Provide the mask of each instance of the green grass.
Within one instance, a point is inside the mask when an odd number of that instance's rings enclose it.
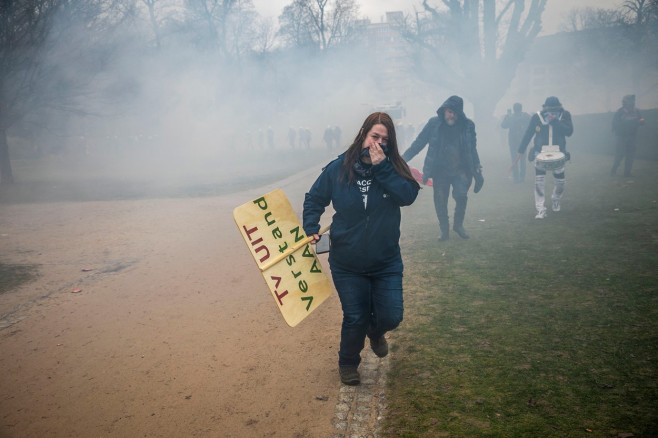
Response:
[[[389,408],[384,430],[386,437],[611,437],[631,433],[636,437],[658,436],[658,180],[653,163],[637,162],[634,179],[609,178],[610,157],[582,156],[580,162],[567,164],[567,188],[562,211],[535,221],[532,178],[523,185],[511,185],[504,173],[505,162],[489,164],[486,186],[480,194],[469,194],[466,227],[472,238],[466,242],[453,234],[448,242],[437,243],[438,228],[431,201],[431,189],[424,190],[417,203],[405,210],[402,243],[405,261],[405,321],[392,336],[392,354],[388,396]],[[547,177],[547,193],[552,189],[552,177]]]

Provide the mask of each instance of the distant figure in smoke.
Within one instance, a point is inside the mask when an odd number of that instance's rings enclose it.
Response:
[[[311,142],[312,138],[312,134],[310,128],[304,128],[304,141],[306,149],[310,149]]]
[[[299,148],[302,149],[306,146],[306,129],[300,126],[298,131],[297,132],[297,138],[299,138]]]
[[[291,149],[295,149],[296,139],[296,131],[294,128],[290,127],[288,131],[288,138]]]
[[[563,109],[562,105],[557,97],[551,96],[546,99],[541,111],[533,115],[518,149],[517,161],[524,155],[530,141],[534,135],[534,146],[528,155],[528,161],[534,161],[537,155],[542,152],[542,146],[551,145],[558,145],[560,152],[564,153],[568,161],[570,157],[566,149],[566,137],[571,136],[573,132],[573,126],[570,112]],[[546,171],[539,168],[535,165],[535,195],[536,219],[542,219],[546,217],[545,198],[545,187]],[[558,212],[561,208],[560,204],[565,190],[565,169],[563,165],[559,168],[553,170],[554,186],[552,197],[552,210]]]
[[[323,140],[325,144],[328,151],[330,152],[332,149],[334,138],[333,129],[329,126],[328,125],[323,134]]]
[[[522,110],[522,104],[517,102],[513,106],[513,112],[509,109],[501,124],[501,128],[508,129],[508,142],[511,162],[514,162],[517,156],[518,147],[529,124],[530,120],[530,115]],[[513,166],[513,179],[514,183],[520,183],[525,180],[526,168],[526,164],[525,160],[519,160],[517,165]]]
[[[617,138],[615,159],[611,171],[611,175],[614,176],[621,161],[625,159],[624,174],[625,178],[631,176],[631,171],[635,155],[637,128],[644,124],[644,120],[635,106],[635,95],[628,95],[623,97],[622,102],[622,107],[618,109],[613,118],[612,125],[612,129]]]
[[[330,229],[330,243],[329,262],[333,281],[341,303],[343,317],[338,355],[339,374],[343,385],[357,385],[361,382],[358,370],[366,337],[370,339],[370,347],[378,357],[385,357],[389,350],[385,334],[398,326],[403,319],[403,263],[399,246],[401,215],[401,207],[411,205],[417,197],[419,186],[399,154],[393,121],[387,113],[377,112],[368,116],[348,149],[325,167],[306,195],[303,207],[303,227],[307,235],[313,237],[313,244],[319,240],[320,220],[330,203],[335,211]]]
[[[482,168],[476,146],[475,124],[463,113],[463,99],[458,96],[451,96],[437,109],[437,116],[431,118],[408,149],[402,155],[403,159],[408,162],[429,144],[423,168],[423,178],[425,183],[429,178],[433,178],[434,202],[441,233],[439,241],[449,240],[448,198],[452,186],[452,196],[456,203],[453,230],[463,239],[470,238],[463,226],[467,203],[467,193],[475,176],[476,182],[474,192],[478,193],[483,183]]]
[[[263,149],[264,147],[264,134],[262,130],[263,129],[258,129],[258,145],[259,149]]]
[[[334,139],[334,141],[336,145],[336,147],[340,149],[342,147],[341,145],[341,141],[342,131],[340,127],[336,125],[333,129]]]
[[[267,136],[268,146],[270,149],[274,149],[275,146],[274,141],[274,132],[271,126],[268,126],[267,131]]]

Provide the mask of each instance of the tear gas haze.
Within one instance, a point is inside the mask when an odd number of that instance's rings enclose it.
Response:
[[[374,14],[374,4],[341,0],[329,2],[326,13],[340,2],[345,14],[319,32],[299,15],[292,2],[239,2],[212,14],[187,2],[163,1],[123,8],[106,5],[104,10],[84,9],[85,14],[53,7],[46,39],[20,54],[14,53],[15,67],[4,68],[3,101],[22,104],[3,108],[3,123],[18,181],[43,180],[57,171],[63,178],[130,181],[145,187],[186,187],[195,193],[214,193],[218,188],[281,177],[311,165],[323,164],[347,148],[363,118],[375,109],[390,112],[398,125],[402,151],[448,95],[464,95],[466,110],[483,132],[493,129],[496,120],[514,101],[521,101],[527,109],[538,108],[547,95],[559,95],[574,114],[613,111],[620,97],[633,91],[640,95],[638,106],[656,106],[655,70],[637,73],[629,63],[607,65],[604,74],[600,69],[609,55],[609,46],[588,46],[592,41],[576,31],[540,38],[541,17],[523,9],[520,24],[510,14],[501,16],[499,33],[503,36],[509,27],[530,23],[537,31],[526,36],[528,51],[524,54],[501,36],[487,43],[483,33],[483,49],[473,50],[467,33],[423,34],[423,30],[439,25],[432,18],[451,19],[440,2],[428,3],[440,15],[432,15],[419,4],[414,14],[381,10],[384,22],[362,18]],[[325,141],[326,127],[340,127],[341,139],[329,147]],[[38,175],[32,174],[26,160],[39,161]],[[394,7],[393,2],[380,2],[377,7]],[[557,7],[551,2],[547,3],[545,14]],[[30,66],[19,62],[32,57]],[[4,166],[3,181],[9,180]]]

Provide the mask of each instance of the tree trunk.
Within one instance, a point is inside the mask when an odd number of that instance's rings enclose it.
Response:
[[[7,140],[6,129],[0,127],[0,184],[6,185],[15,183],[14,181],[9,154],[9,149]]]
[[[497,56],[496,52],[497,30],[497,26],[495,16],[495,0],[483,0],[483,31],[484,37],[483,41],[484,45],[484,54],[483,56],[485,68],[492,70],[495,68]]]
[[[148,8],[150,21],[152,26],[156,41],[156,47],[159,51],[161,48],[161,40],[159,26],[155,13],[155,6],[153,2],[149,2],[147,5]]]

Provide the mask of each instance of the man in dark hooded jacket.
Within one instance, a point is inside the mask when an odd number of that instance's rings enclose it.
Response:
[[[437,116],[431,118],[408,149],[403,153],[402,158],[408,162],[429,144],[423,168],[424,183],[432,177],[434,192],[434,203],[441,233],[439,241],[449,240],[448,199],[452,185],[452,196],[456,203],[454,214],[453,230],[461,237],[465,239],[469,238],[463,226],[467,202],[467,194],[474,176],[476,179],[475,193],[479,191],[483,182],[481,165],[476,147],[476,139],[475,124],[463,113],[463,99],[458,96],[451,96],[437,109]]]

